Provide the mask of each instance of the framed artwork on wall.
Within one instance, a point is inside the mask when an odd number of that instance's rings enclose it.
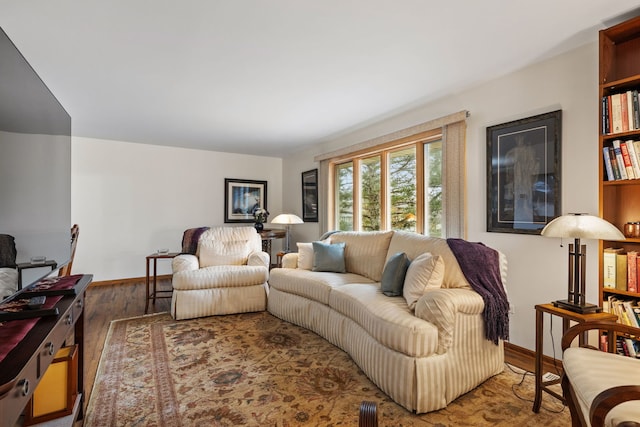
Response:
[[[531,234],[539,234],[546,224],[561,214],[561,126],[562,110],[550,112],[498,125],[487,127],[487,231],[492,232]]]
[[[224,223],[254,223],[254,210],[261,208],[267,209],[267,181],[236,179],[225,178],[225,186]]]
[[[318,169],[314,169],[302,173],[302,202],[303,222],[318,222]]]

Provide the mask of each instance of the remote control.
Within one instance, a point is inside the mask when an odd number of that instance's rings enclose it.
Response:
[[[37,296],[30,298],[30,299],[28,303],[28,308],[34,310],[41,309],[44,304],[46,300],[46,296]]]

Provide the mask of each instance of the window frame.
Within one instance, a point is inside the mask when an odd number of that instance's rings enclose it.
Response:
[[[424,234],[424,205],[425,201],[424,184],[424,145],[433,142],[444,139],[442,129],[438,128],[422,132],[378,145],[328,159],[329,179],[332,183],[328,199],[330,206],[328,212],[334,212],[327,217],[328,230],[338,229],[338,215],[336,203],[338,186],[336,171],[339,166],[348,163],[353,162],[353,230],[358,231],[362,230],[360,188],[361,161],[375,156],[380,156],[381,165],[380,169],[381,177],[381,214],[380,231],[391,230],[390,210],[389,162],[391,153],[410,148],[414,148],[416,159],[416,233]],[[443,177],[444,175],[444,161],[443,163]]]

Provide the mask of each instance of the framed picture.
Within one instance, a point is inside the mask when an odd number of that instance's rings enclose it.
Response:
[[[302,173],[302,202],[303,222],[318,222],[318,169],[314,169]]]
[[[267,209],[267,181],[233,179],[225,178],[225,206],[224,223],[254,223],[254,218],[253,213],[256,209],[261,208]]]
[[[547,113],[490,127],[487,128],[487,231],[492,232],[531,234],[539,234],[546,224],[561,214],[561,110]]]

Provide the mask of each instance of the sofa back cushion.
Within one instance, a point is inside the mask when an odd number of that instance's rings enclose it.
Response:
[[[256,231],[254,227],[213,227],[203,233],[199,240],[198,247],[199,260],[201,268],[206,267],[222,265],[246,265],[249,254],[261,251],[261,237]]]
[[[394,232],[392,231],[375,231],[371,232],[340,232],[332,234],[329,238],[331,243],[345,242],[345,264],[347,272],[359,274],[377,282],[381,280],[383,270],[386,263],[390,242]],[[404,252],[403,249],[392,253],[400,252]]]
[[[454,255],[450,249],[445,239],[430,237],[415,233],[400,231],[395,231],[389,245],[388,254],[388,258],[399,252],[405,252],[411,261],[422,254],[428,252],[435,256],[441,256],[444,263],[444,276],[442,282],[442,288],[470,288],[470,285],[466,279]]]

